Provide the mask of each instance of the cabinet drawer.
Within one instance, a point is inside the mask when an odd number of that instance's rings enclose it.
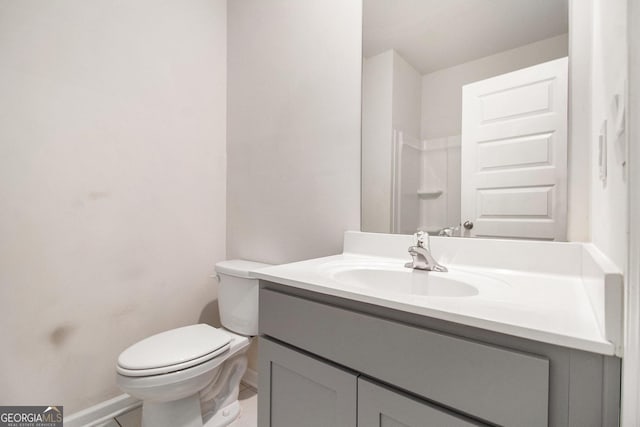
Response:
[[[354,370],[446,406],[496,424],[514,427],[535,427],[548,425],[549,360],[540,357],[459,338],[364,314],[351,311],[266,289],[260,289],[260,333],[270,336]]]

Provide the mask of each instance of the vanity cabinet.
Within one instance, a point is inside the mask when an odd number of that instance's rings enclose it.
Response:
[[[260,292],[260,318],[259,427],[315,426],[407,426],[411,427],[496,425],[514,427],[613,427],[618,425],[620,372],[620,359],[504,335],[377,306],[262,281]]]

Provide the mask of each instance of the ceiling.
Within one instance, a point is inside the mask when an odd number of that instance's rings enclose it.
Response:
[[[393,48],[419,71],[425,74],[568,32],[568,11],[567,0],[364,0],[363,37],[363,56],[369,57]]]

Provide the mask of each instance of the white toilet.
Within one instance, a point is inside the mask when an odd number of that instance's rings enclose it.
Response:
[[[144,427],[226,427],[240,415],[240,408],[238,400],[239,383],[247,368],[246,352],[252,336],[258,335],[258,280],[252,276],[252,272],[269,265],[241,260],[230,260],[215,264],[219,280],[218,303],[223,328],[216,328],[203,324],[182,327],[154,335],[132,345],[120,354],[117,365],[117,384],[125,392],[143,401],[142,423]]]

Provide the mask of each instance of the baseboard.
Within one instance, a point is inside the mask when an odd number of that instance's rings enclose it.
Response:
[[[245,373],[242,379],[242,382],[247,385],[257,390],[258,386],[258,374],[255,370],[248,368]]]
[[[64,427],[76,427],[95,426],[104,423],[117,416],[132,410],[142,405],[141,401],[132,397],[126,393],[116,397],[80,411],[64,417]]]
[[[64,427],[78,427],[95,426],[106,422],[115,417],[141,406],[143,402],[134,398],[127,394],[123,394],[116,397],[80,411],[64,417]],[[257,390],[258,382],[258,376],[257,371],[248,368],[242,379],[243,383]]]

